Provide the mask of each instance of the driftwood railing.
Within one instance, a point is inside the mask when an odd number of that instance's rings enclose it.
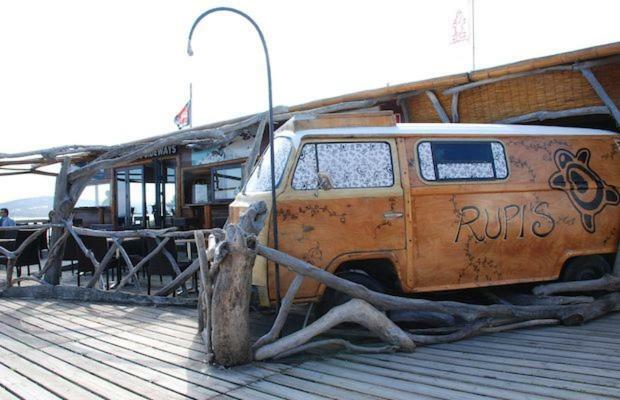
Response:
[[[572,325],[581,324],[610,312],[620,310],[620,261],[616,261],[613,275],[607,275],[598,280],[547,284],[536,287],[533,294],[504,294],[488,293],[495,304],[487,305],[470,304],[448,301],[435,301],[400,297],[372,291],[361,285],[348,281],[304,261],[257,243],[256,235],[264,222],[266,207],[263,203],[255,203],[241,216],[239,223],[211,233],[208,239],[208,248],[199,251],[201,285],[199,307],[199,329],[211,360],[218,364],[229,366],[257,360],[275,359],[318,348],[341,349],[357,352],[372,353],[392,351],[412,351],[419,345],[456,341],[474,335],[540,325]],[[249,330],[249,301],[251,269],[257,254],[283,266],[295,273],[270,331],[251,345]],[[332,309],[311,324],[285,337],[280,337],[295,297],[304,279],[314,279],[328,287],[349,295],[351,300]],[[382,345],[360,346],[341,338],[312,340],[345,322],[357,323],[369,331],[368,336],[383,341]],[[400,319],[415,322],[443,321],[442,326],[428,329],[402,329],[388,317],[388,313],[399,313]],[[593,296],[551,296],[557,293],[589,292],[604,291],[609,294]],[[196,233],[197,243],[205,243],[201,233]]]
[[[29,246],[38,240],[41,235],[46,235],[49,229],[53,227],[62,227],[62,225],[50,224],[39,225],[26,227],[22,226],[0,227],[0,232],[13,232],[25,229],[31,230],[36,229],[20,244],[18,248],[14,250],[10,250],[0,244],[0,253],[6,257],[6,274],[7,280],[6,282],[7,288],[22,280],[34,280],[45,285],[45,283],[39,279],[42,274],[37,276],[31,276],[21,277],[17,279],[13,279],[14,268],[18,258]],[[50,251],[54,248],[52,247]]]
[[[76,227],[69,222],[58,224],[46,224],[34,226],[1,227],[0,231],[8,231],[29,230],[33,231],[14,251],[0,245],[0,254],[6,257],[6,283],[3,295],[7,295],[7,289],[11,289],[15,295],[50,296],[71,299],[72,296],[81,300],[127,302],[141,304],[195,304],[195,299],[165,298],[181,287],[183,294],[187,292],[185,284],[199,269],[198,259],[190,260],[190,265],[182,271],[174,256],[166,249],[166,245],[170,240],[181,239],[194,240],[195,234],[208,235],[212,230],[186,231],[177,231],[173,228],[160,230],[102,231]],[[69,237],[72,237],[78,250],[92,262],[93,274],[84,288],[69,286],[52,286],[41,278],[54,266],[53,257],[62,259],[63,255],[61,250]],[[154,292],[153,296],[145,296],[120,292],[133,278],[139,286],[138,274],[158,252],[167,258],[176,275],[171,281]],[[49,256],[41,270],[31,275],[13,278],[16,261],[41,235],[45,235],[52,228],[61,229],[62,233],[51,245],[48,251]],[[123,246],[123,241],[130,238],[152,238],[157,245],[136,263],[132,259]],[[107,291],[103,283],[102,274],[113,259],[117,257],[124,262],[127,273],[117,278],[117,282]],[[102,259],[97,259],[92,250],[87,247],[81,238],[85,236],[104,238],[112,242]],[[21,291],[14,287],[17,283],[28,280],[35,281],[41,285],[24,287]],[[201,248],[205,247],[203,242]]]

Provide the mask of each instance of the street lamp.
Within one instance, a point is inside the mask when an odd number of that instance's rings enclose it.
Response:
[[[190,57],[194,54],[191,46],[191,42],[194,31],[199,22],[208,15],[219,11],[231,12],[241,16],[251,23],[259,35],[264,51],[266,62],[268,89],[269,137],[270,148],[271,174],[271,189],[272,211],[271,209],[272,219],[274,244],[274,248],[278,250],[278,236],[277,213],[275,183],[275,167],[274,144],[274,129],[273,114],[271,70],[269,56],[265,39],[261,30],[254,20],[249,16],[243,12],[233,8],[227,7],[218,7],[203,12],[194,22],[188,35],[187,53]],[[280,302],[280,285],[279,266],[276,262],[275,267],[275,276],[276,296],[279,308]]]

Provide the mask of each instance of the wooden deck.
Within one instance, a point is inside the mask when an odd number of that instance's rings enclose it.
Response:
[[[524,399],[547,398],[570,399],[620,398],[620,314],[615,314],[581,327],[554,327],[523,330],[483,336],[456,343],[419,348],[411,354],[359,355],[340,353],[324,358],[310,357],[298,358],[280,363],[259,363],[234,369],[223,369],[205,365],[202,341],[196,333],[195,311],[188,309],[115,306],[99,304],[83,305],[66,302],[0,299],[0,399],[91,399],[98,398],[121,399],[204,399],[209,398],[232,399],[409,399],[428,398],[461,399],[487,398]]]

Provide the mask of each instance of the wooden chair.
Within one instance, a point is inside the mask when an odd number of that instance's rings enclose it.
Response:
[[[160,282],[163,283],[163,276],[168,276],[175,277],[176,274],[169,259],[167,258],[162,250],[153,256],[149,261],[146,267],[147,273],[147,292],[150,296],[151,284],[151,275],[160,275]],[[181,271],[188,267],[190,263],[184,262],[178,262],[177,251],[175,242],[171,238],[164,247],[172,256],[177,263]],[[149,254],[157,247],[156,241],[152,238],[146,238],[147,250]]]
[[[81,236],[80,237],[86,247],[92,251],[96,259],[101,262],[108,250],[107,240],[103,237]],[[94,274],[94,267],[90,259],[78,248],[77,251],[77,286],[80,286],[80,275],[88,273]],[[114,279],[116,279],[120,276],[119,265],[116,260],[112,259],[107,265],[105,270],[106,276],[106,288],[109,289],[110,285],[110,270],[114,275]],[[77,248],[77,243],[73,242]]]
[[[49,250],[48,241],[48,235],[49,231],[47,231],[39,236],[39,246],[40,258],[43,258],[43,251],[45,250]]]
[[[30,265],[38,265],[41,271],[40,246],[40,240],[36,240],[28,245],[19,256],[16,260],[15,267],[17,271],[17,277],[21,277],[21,267],[27,267],[27,275],[30,275]],[[16,250],[26,239],[36,232],[35,230],[19,230],[16,235],[16,239],[12,250]]]
[[[74,238],[71,236],[69,236],[66,241],[64,253],[62,261],[70,261],[70,268],[73,274],[74,267],[78,260],[78,254],[82,252],[79,250]]]

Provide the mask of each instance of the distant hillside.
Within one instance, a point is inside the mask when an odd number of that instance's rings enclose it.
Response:
[[[43,196],[41,197],[37,197],[21,199],[5,202],[0,202],[0,208],[8,208],[10,213],[10,217],[14,219],[28,219],[32,218],[36,219],[43,218],[47,218],[49,213],[53,206],[53,196]]]
[[[14,200],[6,202],[0,202],[0,208],[9,208],[10,217],[16,220],[23,219],[46,219],[53,207],[53,196],[43,196],[41,197],[36,197]],[[92,201],[83,199],[79,202],[81,206],[93,206],[96,204]]]

